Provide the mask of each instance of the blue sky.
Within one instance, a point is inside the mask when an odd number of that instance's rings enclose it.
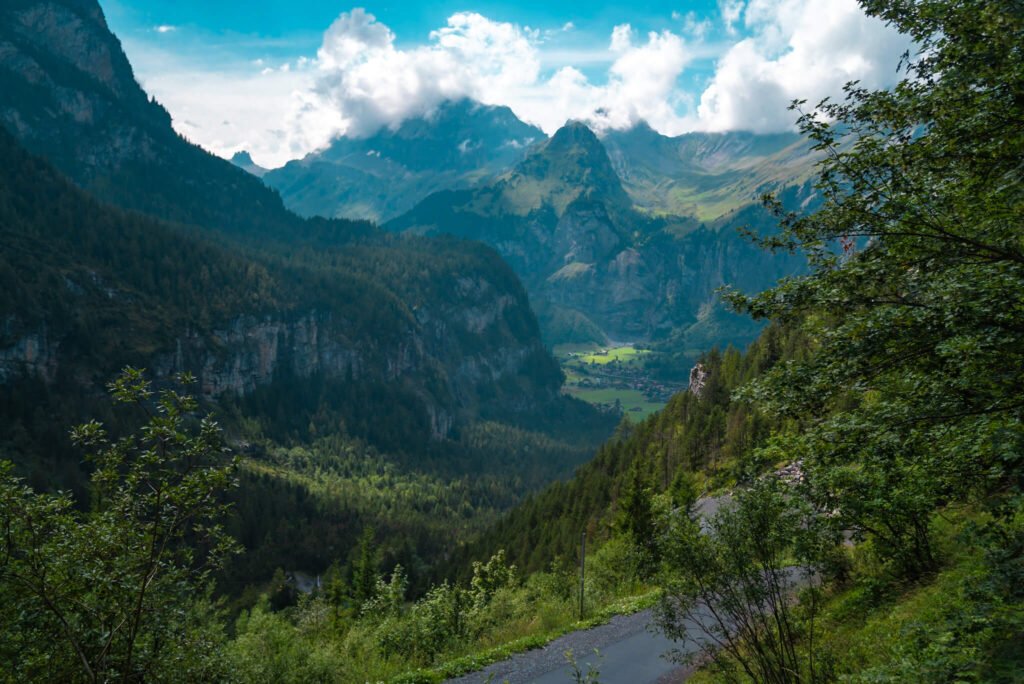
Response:
[[[521,117],[551,133],[568,118],[585,119],[597,130],[628,127],[643,119],[668,136],[691,130],[783,130],[793,125],[786,104],[796,96],[812,99],[838,94],[843,82],[856,78],[873,87],[890,85],[906,41],[878,21],[864,16],[854,0],[701,0],[693,2],[573,3],[552,1],[368,2],[352,4],[314,0],[223,2],[192,0],[100,0],[112,30],[119,36],[143,86],[169,109],[179,132],[220,155],[247,148],[258,162],[273,167],[321,147],[336,135],[363,135],[411,116],[425,115],[442,100],[458,96],[509,106]]]

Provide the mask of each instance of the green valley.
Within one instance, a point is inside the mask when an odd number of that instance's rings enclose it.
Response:
[[[745,684],[1018,683],[1024,681],[1024,17],[1019,0],[812,0],[693,4],[693,10],[500,2],[455,13],[417,44],[405,36],[438,8],[424,0],[341,12],[313,46],[308,22],[324,20],[314,2],[146,3],[141,0],[10,0],[0,6],[0,683],[413,684]],[[167,110],[142,85],[171,95]],[[841,97],[815,97],[827,80]]]
[[[556,346],[553,351],[556,359],[561,363],[566,379],[563,389],[565,393],[594,405],[603,411],[627,416],[634,421],[640,420],[661,409],[672,395],[686,387],[677,382],[659,381],[645,363],[654,352],[630,344],[616,347],[602,347],[594,345],[568,344]]]

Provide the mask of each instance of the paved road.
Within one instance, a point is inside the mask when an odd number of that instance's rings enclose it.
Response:
[[[616,616],[607,624],[591,629],[569,633],[553,641],[543,648],[518,654],[475,673],[451,680],[447,684],[566,684],[572,681],[571,670],[564,655],[568,649],[574,653],[581,670],[585,673],[591,663],[598,667],[601,684],[665,684],[685,681],[691,670],[669,661],[664,655],[674,647],[687,654],[697,648],[693,642],[682,644],[674,643],[653,628],[651,610],[630,615]],[[694,513],[703,520],[713,517],[720,507],[732,499],[730,494],[716,497],[701,497],[696,504]],[[594,649],[599,651],[600,657],[595,656]]]
[[[447,684],[478,684],[488,682],[495,684],[568,684],[572,681],[570,668],[564,656],[565,651],[572,650],[582,671],[586,672],[590,663],[598,666],[601,684],[651,684],[683,681],[688,673],[687,669],[669,661],[662,655],[677,645],[651,627],[652,618],[649,610],[630,615],[616,616],[607,624],[591,629],[569,633],[555,640],[543,648],[518,654],[475,673],[451,680]],[[594,649],[598,649],[600,657],[595,656]]]

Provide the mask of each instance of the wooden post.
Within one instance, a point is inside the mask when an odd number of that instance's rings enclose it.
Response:
[[[580,598],[579,611],[579,619],[582,621],[584,617],[584,598],[585,564],[586,542],[586,533],[584,528],[581,534],[581,545],[580,568],[580,590],[579,594]]]

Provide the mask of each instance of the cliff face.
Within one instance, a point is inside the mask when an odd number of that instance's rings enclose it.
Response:
[[[244,396],[283,377],[302,380],[317,375],[325,379],[353,383],[375,382],[398,386],[415,396],[430,420],[434,438],[446,438],[458,424],[474,420],[484,390],[492,399],[488,408],[512,412],[533,410],[558,397],[559,382],[555,373],[539,381],[532,366],[548,357],[538,338],[521,341],[506,336],[499,329],[511,308],[523,305],[507,294],[461,309],[454,306],[435,311],[417,310],[417,324],[409,326],[397,342],[385,345],[346,336],[343,324],[327,312],[314,311],[280,315],[241,315],[208,331],[184,330],[166,347],[146,358],[133,358],[147,367],[156,380],[169,379],[181,371],[195,375],[199,394],[211,400],[226,395]],[[64,341],[59,324],[47,323],[0,343],[0,386],[26,374],[51,385],[61,373],[82,378],[98,371],[82,364]],[[496,398],[492,387],[508,382],[525,384],[529,391]],[[503,343],[493,346],[478,344],[479,340],[493,333],[503,338]],[[14,327],[15,317],[10,316],[7,327]]]

